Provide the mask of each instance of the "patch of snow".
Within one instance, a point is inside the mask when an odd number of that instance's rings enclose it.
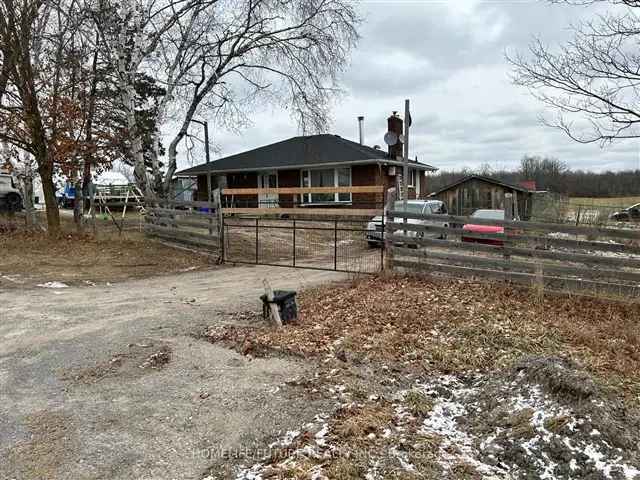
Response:
[[[329,431],[328,425],[326,421],[328,415],[322,414],[317,414],[313,421],[305,424],[305,431],[312,431],[317,430],[315,437],[316,445],[305,445],[297,449],[289,456],[276,465],[269,465],[272,467],[294,467],[297,461],[307,458],[311,458],[319,460],[331,455],[330,448],[326,444],[326,437]],[[268,468],[265,463],[260,462],[248,467],[242,467],[236,476],[236,480],[262,480],[265,472]],[[302,432],[297,430],[286,432],[284,436],[277,441],[269,445],[269,449],[287,448],[291,446],[297,438],[299,438]],[[323,473],[322,467],[319,467],[309,472],[311,478],[318,480],[323,480],[327,478]],[[270,458],[268,454],[263,462]]]
[[[622,457],[612,458],[607,452],[611,446],[600,439],[601,433],[593,428],[586,438],[575,435],[588,419],[577,417],[571,409],[550,398],[539,385],[530,385],[523,381],[523,376],[519,374],[517,381],[505,382],[502,394],[496,399],[512,417],[522,412],[532,412],[529,422],[533,435],[520,440],[516,437],[509,437],[509,432],[499,427],[478,436],[462,427],[468,423],[458,421],[463,418],[467,419],[472,414],[487,415],[481,410],[477,395],[481,392],[484,386],[480,380],[467,387],[452,377],[441,377],[430,383],[419,385],[424,393],[431,396],[435,401],[430,414],[423,423],[422,433],[436,435],[441,438],[439,462],[445,471],[462,462],[470,465],[483,475],[503,478],[522,473],[517,465],[496,464],[495,459],[505,448],[500,442],[516,442],[530,460],[530,464],[537,472],[538,478],[553,480],[566,477],[557,475],[559,465],[547,453],[559,442],[572,457],[568,462],[571,471],[577,471],[586,463],[602,474],[603,478],[611,479],[614,471],[622,472],[625,480],[640,480],[640,469],[622,462]],[[570,438],[561,432],[549,431],[548,421],[560,418],[565,422],[561,427],[572,433]],[[491,466],[480,459],[493,458]],[[397,413],[404,413],[400,409],[396,408]]]
[[[327,478],[323,473],[322,467],[321,466],[317,466],[310,472],[311,474],[311,480],[327,480]]]
[[[288,431],[283,438],[278,441],[274,442],[269,445],[269,448],[274,448],[278,446],[282,446],[285,447],[291,445],[296,438],[300,435],[301,431]]]
[[[552,232],[547,234],[548,238],[565,239],[574,239],[575,236],[567,233],[561,232]]]
[[[416,470],[415,466],[409,461],[407,453],[399,450],[396,446],[392,446],[389,451],[394,457],[396,457],[399,462],[401,467],[406,471],[411,472],[415,472]]]
[[[382,478],[379,472],[378,471],[380,465],[379,461],[375,461],[373,465],[370,467],[365,475],[365,480],[379,480]]]
[[[56,281],[51,281],[53,282],[48,282],[41,284],[36,285],[39,287],[55,289],[66,288],[70,287],[64,283]]]
[[[325,438],[329,431],[328,424],[325,423],[319,431],[314,436],[316,440],[315,440],[318,445],[322,446],[326,445],[326,440]]]

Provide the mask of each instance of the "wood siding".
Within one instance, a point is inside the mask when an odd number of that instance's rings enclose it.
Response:
[[[466,216],[470,215],[477,209],[505,209],[505,193],[512,193],[517,200],[518,212],[519,218],[525,220],[529,219],[530,215],[532,197],[532,193],[518,191],[501,185],[495,184],[478,179],[471,179],[466,182],[462,183],[442,192],[439,193],[434,197],[445,202],[451,214],[461,216]]]

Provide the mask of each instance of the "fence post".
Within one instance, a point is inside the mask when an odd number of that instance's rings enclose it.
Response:
[[[505,193],[505,221],[513,222],[514,214],[514,209],[513,194],[509,193]],[[509,248],[510,244],[509,235],[510,231],[510,227],[504,226],[504,233],[503,256],[506,261],[510,260]]]
[[[214,202],[215,210],[217,215],[218,229],[218,242],[220,250],[220,257],[222,264],[225,260],[225,239],[224,224],[224,220],[221,197],[221,191],[218,187],[214,192]]]
[[[255,223],[256,232],[255,237],[255,243],[256,247],[255,254],[255,263],[258,264],[259,262],[259,220],[256,216]]]
[[[392,211],[394,203],[396,199],[396,194],[397,190],[395,188],[391,188],[386,193],[386,197],[383,212],[383,223],[384,227],[383,232],[383,250],[386,250],[385,261],[387,270],[393,270],[393,259],[392,242],[390,239],[392,232],[388,225],[389,223],[393,222],[393,217],[389,222],[388,213]]]
[[[384,239],[386,228],[386,217],[384,208],[384,204],[383,203],[382,222],[382,229],[381,234],[383,238],[380,247],[381,252],[380,263],[380,270],[383,271],[385,270],[385,243]]]
[[[293,222],[293,267],[297,266],[296,265],[296,221],[294,217]]]
[[[334,270],[338,271],[337,270],[337,247],[338,237],[337,233],[338,229],[338,223],[337,219],[335,220],[334,221]]]

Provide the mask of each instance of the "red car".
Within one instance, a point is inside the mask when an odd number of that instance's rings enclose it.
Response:
[[[464,225],[461,240],[464,242],[472,242],[492,245],[503,246],[504,242],[500,237],[504,235],[504,227],[500,226],[484,225],[470,223]],[[481,209],[475,211],[470,217],[486,220],[499,220],[503,221],[505,218],[505,214],[504,210],[487,210]],[[484,238],[480,235],[473,235],[475,234],[490,234],[499,238]]]

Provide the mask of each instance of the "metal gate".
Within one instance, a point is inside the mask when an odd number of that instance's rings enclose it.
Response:
[[[316,218],[312,219],[296,219],[265,215],[253,217],[225,217],[223,221],[224,233],[224,262],[280,266],[359,273],[377,273],[384,269],[384,249],[367,237],[371,232],[367,229],[370,219],[359,219],[345,218],[329,220]]]

